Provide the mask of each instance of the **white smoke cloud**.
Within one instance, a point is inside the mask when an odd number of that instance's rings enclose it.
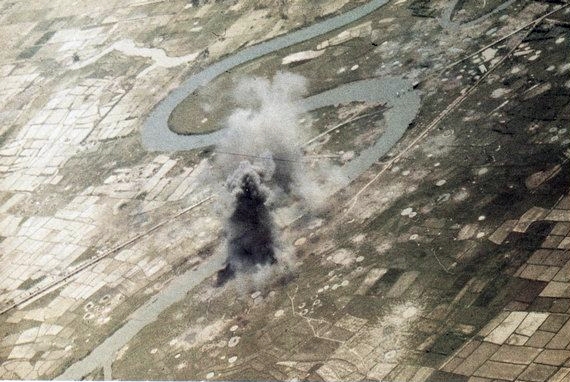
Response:
[[[339,169],[323,161],[313,162],[305,156],[304,146],[315,134],[308,128],[299,124],[304,112],[300,99],[307,93],[307,80],[299,75],[286,72],[279,72],[270,80],[264,78],[254,77],[243,79],[238,83],[234,92],[234,98],[239,106],[227,120],[224,135],[216,147],[216,164],[223,177],[229,177],[241,160],[247,160],[267,169],[273,167],[269,181],[273,192],[272,201],[290,203],[292,198],[296,199],[309,209],[318,209],[329,194],[328,190],[337,189],[338,184],[343,182]]]
[[[275,209],[290,209],[297,215],[305,213],[321,203],[326,192],[322,191],[319,181],[326,177],[321,168],[310,163],[305,156],[303,147],[313,134],[299,123],[303,110],[299,99],[306,94],[306,78],[290,73],[278,73],[270,80],[256,77],[244,79],[235,87],[234,98],[239,106],[227,120],[224,136],[215,148],[216,155],[215,166],[226,181],[227,191],[225,200],[226,210],[232,213],[226,219],[226,246],[228,255],[227,266],[219,275],[219,282],[234,276],[236,270],[247,275],[240,277],[240,282],[257,286],[264,284],[278,275],[291,272],[294,267],[294,252],[291,245],[284,242],[275,219]],[[272,256],[275,261],[261,261],[256,265],[251,266],[249,257],[260,260],[260,252],[265,256]],[[266,245],[272,245],[272,250],[268,251]]]

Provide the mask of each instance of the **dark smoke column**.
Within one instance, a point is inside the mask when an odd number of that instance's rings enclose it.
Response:
[[[226,231],[228,236],[227,240],[228,254],[225,267],[218,272],[217,285],[222,285],[227,281],[235,276],[236,271],[244,272],[255,271],[257,265],[266,265],[276,263],[275,248],[274,224],[269,210],[266,204],[270,191],[262,182],[261,170],[253,166],[248,161],[244,161],[228,179],[227,185],[235,198],[234,211],[227,221]]]

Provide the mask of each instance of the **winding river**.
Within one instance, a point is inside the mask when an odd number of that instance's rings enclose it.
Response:
[[[300,43],[342,27],[364,17],[387,3],[389,0],[374,0],[340,15],[307,27],[242,50],[213,64],[202,71],[192,76],[153,109],[145,123],[142,132],[143,145],[150,151],[169,151],[186,150],[212,145],[220,135],[220,131],[209,134],[188,136],[182,136],[169,131],[167,124],[168,118],[173,109],[198,87],[205,85],[221,74],[237,66],[292,45]],[[68,367],[56,380],[78,380],[97,369],[104,368],[107,380],[110,375],[110,367],[118,351],[146,326],[155,321],[162,312],[185,297],[187,293],[222,267],[226,256],[213,256],[201,264],[194,270],[190,270],[172,280],[169,285],[150,300],[133,312],[126,323],[94,349],[89,355]],[[412,119],[419,108],[419,95],[412,90],[408,81],[396,78],[390,78],[383,80],[373,80],[360,84],[345,85],[324,93],[319,97],[310,97],[305,100],[307,109],[322,107],[333,101],[342,100],[350,101],[346,94],[351,94],[364,100],[379,100],[369,92],[373,88],[384,87],[378,91],[378,97],[393,106],[397,106],[400,102],[394,102],[401,94],[403,103],[409,103],[407,117],[396,115],[393,107],[385,115],[386,119],[389,114],[394,121]],[[380,139],[380,146],[386,147],[386,151],[399,139],[398,134],[390,134],[390,139]],[[407,126],[402,128],[402,135]]]
[[[342,14],[301,29],[243,49],[209,66],[203,70],[191,76],[154,108],[148,117],[142,130],[142,143],[148,150],[157,151],[169,151],[186,150],[209,145],[216,141],[216,133],[211,134],[183,136],[170,132],[167,125],[168,117],[177,105],[198,88],[207,84],[220,75],[238,66],[266,55],[319,36],[347,25],[364,17],[385,4],[390,0],[373,0],[365,4]]]
[[[215,144],[224,130],[202,135],[182,136],[171,132],[167,125],[168,117],[175,107],[194,91],[225,72],[243,64],[279,50],[311,39],[347,25],[364,17],[387,3],[389,0],[373,0],[343,14],[259,44],[244,49],[213,64],[197,74],[193,75],[152,110],[142,130],[142,140],[145,147],[152,151],[173,151],[194,149]],[[401,77],[385,77],[353,82],[301,100],[307,112],[325,106],[356,101],[364,101],[385,103],[388,108],[384,113],[387,129],[374,145],[365,150],[356,158],[341,168],[349,179],[355,177],[370,167],[377,159],[383,155],[402,137],[411,121],[415,118],[420,106],[419,92],[413,90],[410,81]],[[146,326],[156,320],[162,312],[185,297],[187,293],[218,270],[225,260],[222,256],[213,256],[201,264],[197,269],[188,271],[172,280],[169,285],[154,297],[131,314],[128,321],[119,329],[108,337],[87,356],[69,367],[56,380],[78,380],[97,369],[104,367],[106,380],[110,377],[110,367],[118,350],[124,346]],[[453,0],[441,21],[446,27],[455,27],[450,18],[457,1]],[[505,1],[501,8],[511,5],[512,1]]]

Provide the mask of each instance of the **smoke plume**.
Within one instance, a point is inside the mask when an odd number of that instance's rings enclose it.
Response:
[[[274,247],[276,243],[274,235],[275,229],[273,220],[269,209],[266,203],[270,193],[269,189],[262,183],[262,170],[255,167],[248,161],[242,161],[226,183],[235,199],[234,211],[229,217],[226,224],[227,246],[227,256],[226,267],[218,273],[218,283],[222,283],[226,280],[235,276],[236,271],[249,271],[259,265],[275,264],[276,260]]]
[[[254,160],[269,152],[274,159],[275,167],[275,172],[271,181],[288,194],[292,191],[293,183],[299,183],[300,166],[302,161],[302,145],[308,138],[307,132],[299,127],[298,120],[302,111],[298,102],[300,98],[306,91],[306,80],[301,76],[288,73],[279,73],[274,76],[273,81],[258,77],[244,79],[238,84],[234,93],[235,100],[240,107],[234,111],[228,119],[225,135],[215,149],[219,154],[218,161],[223,168],[231,169],[235,168],[236,156],[246,159]]]
[[[308,140],[309,132],[303,130],[298,123],[302,110],[298,101],[306,91],[306,82],[303,77],[289,73],[277,73],[271,81],[261,78],[249,78],[241,81],[237,86],[234,95],[239,106],[228,119],[224,137],[216,147],[216,165],[226,179],[229,216],[227,216],[225,229],[227,254],[226,266],[218,274],[218,286],[223,284],[238,273],[265,274],[268,266],[276,263],[285,268],[291,263],[289,247],[284,244],[275,220],[276,209],[289,208],[293,205],[310,205],[317,184],[312,180],[303,157],[303,144]]]

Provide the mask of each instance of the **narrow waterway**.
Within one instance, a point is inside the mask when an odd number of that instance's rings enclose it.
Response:
[[[86,375],[95,370],[112,364],[118,350],[124,346],[147,325],[155,321],[162,312],[185,297],[187,292],[191,290],[207,278],[223,267],[225,256],[221,251],[199,265],[197,269],[188,271],[172,280],[167,287],[162,290],[154,297],[131,314],[127,322],[92,351],[88,356],[72,365],[62,374],[54,379],[59,380],[79,380]]]
[[[251,47],[246,48],[212,65],[191,77],[175,90],[151,112],[142,131],[143,144],[150,151],[171,151],[186,150],[212,145],[220,138],[221,131],[203,135],[183,136],[170,132],[167,124],[168,118],[173,109],[190,94],[199,87],[205,85],[224,72],[252,60],[295,44],[303,42],[351,23],[367,15],[386,4],[389,0],[374,0],[343,14]],[[419,93],[412,89],[410,81],[399,77],[386,77],[388,78],[366,80],[346,84],[303,100],[306,110],[313,110],[324,106],[355,101],[384,102],[391,108],[384,113],[388,129],[377,142],[344,168],[346,176],[351,178],[365,170],[396,143],[401,137],[419,109],[420,103]],[[72,365],[55,379],[60,380],[78,380],[95,370],[111,364],[118,350],[124,346],[147,325],[155,321],[162,312],[185,297],[187,293],[221,268],[226,257],[219,253],[207,259],[196,270],[187,272],[173,279],[168,286],[134,312],[123,326],[107,338],[86,357]]]
[[[402,137],[417,114],[421,104],[420,93],[414,90],[411,80],[400,77],[389,76],[381,78],[376,78],[348,83],[308,98],[302,101],[305,108],[308,111],[331,105],[346,104],[354,101],[377,102],[385,105],[387,109],[383,114],[385,120],[386,130],[373,145],[361,151],[355,158],[339,168],[343,177],[349,182],[357,177],[388,152]]]
[[[485,20],[493,15],[502,11],[506,9],[510,6],[516,3],[516,0],[506,0],[490,11],[474,20],[464,23],[460,23],[452,20],[452,16],[460,0],[451,0],[448,6],[442,11],[442,16],[439,20],[441,26],[445,29],[451,29],[470,28],[478,25]]]
[[[324,107],[350,103],[355,101],[380,103],[386,106],[387,110],[383,113],[386,124],[386,130],[374,144],[361,152],[351,161],[339,168],[341,174],[349,181],[356,178],[387,152],[401,138],[419,110],[420,104],[420,93],[412,89],[412,81],[401,77],[388,76],[381,78],[375,78],[348,83],[318,94],[306,98],[300,101],[302,108],[307,112]],[[154,130],[153,147],[168,151],[189,150],[214,145],[222,138],[225,132],[223,129],[208,134],[180,135],[169,130],[165,119],[160,130]]]
[[[243,49],[215,63],[184,81],[182,85],[173,91],[152,110],[146,121],[142,131],[142,141],[146,149],[152,151],[171,151],[186,150],[211,145],[220,137],[216,133],[198,136],[182,136],[174,133],[170,134],[167,123],[169,116],[177,105],[198,88],[207,84],[220,75],[238,66],[266,55],[319,36],[347,25],[364,17],[387,3],[389,0],[373,0],[365,4],[340,15],[290,33]]]

